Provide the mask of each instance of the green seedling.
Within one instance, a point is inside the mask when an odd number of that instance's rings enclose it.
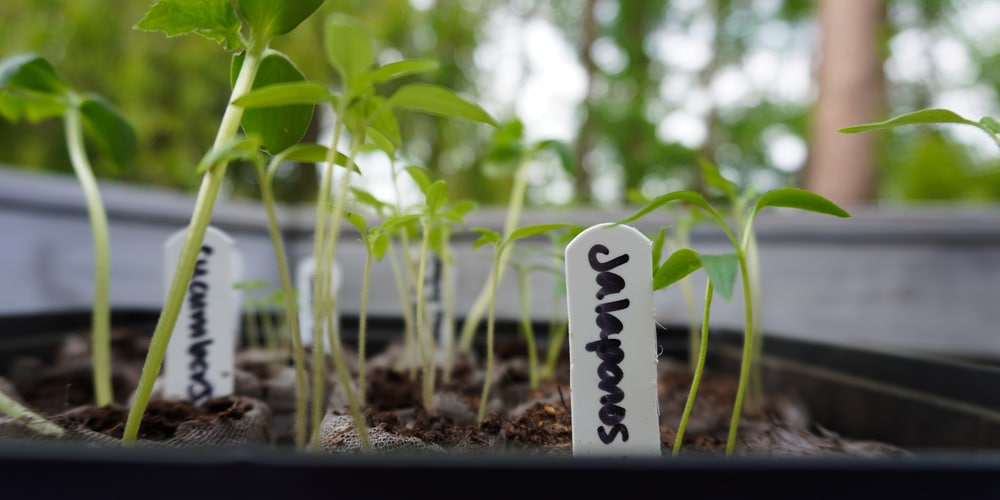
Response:
[[[245,107],[235,102],[250,92],[258,83],[287,81],[290,72],[299,81],[301,75],[286,57],[270,48],[271,40],[293,30],[320,7],[324,0],[304,0],[293,2],[278,0],[213,0],[196,2],[177,0],[157,0],[134,28],[141,30],[163,32],[168,36],[195,33],[218,42],[224,50],[235,53],[232,67],[235,75],[229,100],[212,146],[198,167],[203,176],[184,245],[169,287],[162,312],[155,328],[138,387],[127,420],[122,443],[129,447],[135,443],[141,420],[144,414],[191,277],[204,236],[229,163],[236,156],[244,156],[249,140],[240,140],[237,135],[241,126],[255,130],[255,137],[266,151],[280,151],[297,142],[299,138],[287,139],[307,127],[311,116],[311,109],[289,106],[247,116],[249,122],[243,123]]]
[[[704,255],[687,248],[681,248],[673,253],[665,262],[654,269],[653,290],[661,290],[674,283],[688,279],[690,274],[702,267],[708,277],[701,320],[698,350],[692,364],[694,371],[688,397],[678,427],[673,448],[674,456],[679,453],[688,421],[693,407],[704,369],[707,351],[711,305],[716,287],[720,295],[727,301],[731,299],[739,262],[736,252],[716,255]]]
[[[975,121],[965,118],[948,109],[932,108],[903,114],[883,121],[852,126],[839,129],[843,133],[858,133],[876,130],[883,130],[912,125],[949,124],[960,124],[975,127],[985,133],[1000,147],[1000,123],[997,119],[987,116]]]
[[[503,230],[504,237],[509,237],[519,225],[526,197],[530,161],[543,151],[553,151],[558,155],[562,168],[572,176],[574,172],[572,156],[566,143],[555,140],[544,140],[529,144],[524,144],[523,124],[517,119],[506,124],[495,132],[492,147],[487,156],[488,161],[513,165],[513,184],[508,198]],[[489,302],[491,294],[489,281],[482,289],[467,314],[460,335],[459,352],[467,352],[471,349],[476,331]],[[502,278],[507,266],[507,256],[500,263],[498,280]]]
[[[258,297],[244,297],[243,301],[244,317],[244,337],[247,347],[253,349],[259,347],[259,342],[261,337],[258,319],[260,315],[260,306],[261,302]],[[265,281],[260,279],[252,279],[234,283],[233,288],[248,294],[254,294],[265,289],[270,285]]]
[[[486,228],[477,228],[473,230],[481,235],[474,244],[474,249],[490,243],[494,248],[494,258],[490,276],[488,281],[489,288],[487,316],[486,363],[484,384],[479,407],[477,413],[477,421],[482,422],[485,417],[491,383],[493,377],[494,359],[495,302],[500,276],[500,266],[516,241],[562,229],[572,228],[572,225],[564,223],[553,223],[526,226],[514,229],[507,237],[502,237],[500,233]]]
[[[78,92],[59,76],[52,65],[46,59],[34,54],[22,54],[0,61],[0,117],[13,121],[24,119],[33,122],[59,116],[63,118],[66,144],[75,174],[83,190],[92,232],[94,251],[94,294],[92,310],[92,358],[95,401],[98,406],[106,406],[114,401],[111,378],[110,329],[110,246],[107,217],[97,182],[86,151],[84,131],[107,152],[110,159],[119,166],[128,165],[137,150],[137,140],[134,130],[115,108],[100,98]]]
[[[732,454],[746,390],[754,351],[755,313],[751,281],[747,255],[747,250],[750,244],[754,220],[761,209],[769,207],[778,207],[791,208],[840,217],[851,217],[848,213],[832,202],[818,195],[805,190],[794,188],[778,188],[757,197],[744,218],[745,222],[739,235],[733,230],[720,212],[715,208],[699,193],[692,191],[682,191],[672,192],[655,198],[632,215],[618,222],[622,224],[630,223],[641,218],[662,206],[676,202],[683,202],[694,206],[705,212],[724,232],[733,246],[738,263],[744,306],[744,332],[743,355],[741,362],[737,391],[727,442],[726,455]]]

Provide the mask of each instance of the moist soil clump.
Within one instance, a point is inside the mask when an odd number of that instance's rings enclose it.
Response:
[[[393,343],[367,360],[364,413],[369,429],[444,453],[499,453],[572,455],[572,438],[568,356],[564,353],[553,376],[542,380],[537,388],[530,388],[525,344],[519,338],[502,338],[496,347],[497,358],[487,415],[481,423],[475,420],[485,374],[475,353],[459,356],[449,374],[438,370],[432,408],[424,409],[419,370],[404,362],[404,348]],[[243,351],[237,359],[237,395],[214,399],[201,405],[153,397],[140,427],[140,440],[177,443],[178,429],[185,429],[185,439],[196,439],[205,433],[189,432],[193,424],[213,422],[229,433],[235,424],[242,425],[236,436],[215,441],[224,444],[252,440],[279,447],[293,447],[294,379],[290,358],[284,353]],[[102,408],[93,406],[87,338],[68,336],[49,365],[38,359],[17,360],[5,376],[11,383],[6,391],[32,409],[69,428],[82,427],[112,439],[121,439],[127,414],[127,401],[136,386],[149,336],[122,330],[115,332],[114,366],[116,403]],[[843,456],[866,457],[908,455],[908,451],[886,443],[848,439],[823,428],[822,423],[810,422],[808,408],[786,395],[771,395],[758,402],[748,401],[743,412],[735,453],[770,456]],[[736,387],[736,377],[708,371],[702,379],[680,453],[718,455],[724,453]],[[658,364],[661,450],[670,455],[692,379],[690,368],[682,362],[664,356]],[[328,417],[347,414],[344,392],[332,375],[326,377]],[[356,375],[359,364],[355,352],[348,352],[347,363]],[[0,391],[5,386],[0,376]]]

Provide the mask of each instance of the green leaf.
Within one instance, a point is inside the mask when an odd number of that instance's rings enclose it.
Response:
[[[374,70],[371,74],[371,81],[374,83],[383,83],[407,76],[429,72],[437,69],[439,65],[436,61],[430,60],[402,60],[384,65]]]
[[[258,158],[258,151],[260,143],[258,138],[254,137],[237,136],[231,139],[219,147],[211,149],[202,159],[199,163],[197,170],[198,173],[203,173],[221,163],[240,159],[245,160],[254,160]]]
[[[305,104],[312,105],[330,102],[331,95],[327,88],[319,84],[306,81],[294,81],[289,83],[278,83],[262,86],[235,100],[234,104],[250,109]]]
[[[12,122],[26,119],[33,124],[43,120],[64,115],[66,107],[66,101],[62,97],[44,94],[16,94],[0,90],[0,116]]]
[[[444,180],[437,180],[426,190],[425,195],[426,204],[431,213],[436,213],[442,209],[447,202],[447,187]]]
[[[654,275],[658,268],[662,255],[663,248],[666,240],[666,233],[667,227],[665,225],[659,229],[657,234],[652,241],[652,262],[654,270]]]
[[[722,192],[726,199],[732,201],[737,197],[738,187],[735,183],[723,177],[720,172],[717,165],[699,157],[698,163],[704,179],[707,185]]]
[[[273,36],[286,34],[291,31],[316,11],[323,4],[324,0],[237,0],[237,6],[240,14],[257,34],[268,39]]]
[[[735,252],[720,254],[699,254],[699,258],[708,278],[717,292],[727,301],[731,300],[733,293],[734,285],[739,265],[739,261]]]
[[[361,233],[363,237],[367,237],[367,224],[364,218],[359,214],[352,212],[344,212],[344,218],[356,228]]]
[[[376,260],[381,261],[388,249],[391,242],[391,238],[390,235],[382,231],[377,231],[372,235],[371,242],[371,251],[372,255]]]
[[[570,227],[572,224],[562,223],[546,223],[544,224],[540,224],[524,226],[516,229],[507,237],[506,241],[507,243],[526,238],[542,234],[559,229]]]
[[[291,161],[311,164],[316,163],[324,163],[328,160],[329,148],[316,144],[296,144],[279,153],[273,157],[268,168],[268,175],[272,177],[280,164],[285,161]],[[356,163],[349,163],[347,156],[339,152],[335,154],[334,164],[348,168],[354,172],[360,173],[360,170]]]
[[[107,152],[116,165],[123,167],[130,165],[138,150],[138,141],[134,129],[118,110],[100,98],[94,97],[87,97],[80,105],[80,110],[86,129],[102,149]]]
[[[356,201],[362,204],[373,208],[380,212],[385,207],[389,205],[382,201],[366,190],[356,187],[351,187],[350,189]]]
[[[833,202],[817,194],[799,188],[780,188],[768,192],[761,196],[756,202],[750,216],[751,218],[764,207],[781,207],[792,208],[845,218],[851,217],[851,215]]]
[[[993,118],[988,116],[985,116],[980,119],[979,123],[986,129],[990,132],[994,134],[1000,134],[1000,122]]]
[[[398,123],[396,118],[388,106],[383,106],[386,102],[383,97],[371,97],[368,103],[374,107],[369,112],[367,119],[369,128],[369,131],[373,129],[388,141],[392,146],[392,150],[386,150],[378,143],[379,147],[384,150],[391,156],[393,151],[399,147],[402,143],[402,137]]]
[[[324,33],[325,49],[328,60],[344,79],[346,86],[357,75],[367,71],[373,63],[375,50],[371,35],[363,26],[359,20],[343,14],[336,13],[329,15]]]
[[[133,28],[146,31],[162,31],[169,37],[191,33],[195,33],[218,42],[227,50],[236,50],[243,47],[243,43],[240,34],[241,24],[231,0],[156,0],[146,14]]]
[[[286,149],[299,142],[309,127],[314,109],[313,104],[295,104],[282,106],[251,109],[245,111],[241,122],[244,130],[249,135],[260,136],[262,149],[269,152],[278,152]],[[285,55],[275,51],[270,51],[262,58],[252,89],[260,89],[277,84],[300,83],[306,79],[302,73]],[[233,70],[231,74],[238,74],[244,58],[242,53],[233,58]]]
[[[847,133],[856,133],[880,129],[888,129],[901,126],[919,124],[937,124],[956,123],[972,125],[979,127],[978,123],[967,119],[947,109],[926,109],[909,113],[894,117],[884,121],[853,126],[840,129],[840,132]]]
[[[496,246],[500,245],[501,236],[498,232],[485,228],[475,228],[471,230],[481,235],[473,244],[473,249],[476,249],[484,245],[489,244]]]
[[[698,269],[702,266],[701,260],[698,253],[690,249],[684,248],[673,252],[661,266],[656,271],[653,278],[653,290],[661,290],[674,283],[679,281]]]
[[[412,83],[399,88],[388,100],[393,107],[423,112],[435,115],[463,119],[488,124],[498,128],[499,123],[479,106],[462,98],[447,88],[431,84],[417,83]]]
[[[403,215],[398,215],[387,218],[383,221],[382,226],[386,231],[395,231],[401,228],[407,228],[411,226],[420,219],[421,215],[419,214],[405,214]]]
[[[426,170],[417,166],[412,165],[405,167],[404,171],[407,172],[417,185],[421,192],[426,195],[428,190],[431,186],[432,182]]]
[[[470,212],[477,208],[477,204],[470,200],[460,200],[452,205],[445,213],[444,216],[453,221],[459,223],[464,223],[464,217]]]
[[[677,191],[656,197],[647,204],[632,215],[617,222],[619,224],[626,224],[634,221],[640,219],[654,210],[668,203],[676,201],[684,201],[697,206],[713,214],[717,213],[700,193],[693,191],[685,190],[683,191]]]
[[[27,53],[9,57],[0,62],[0,90],[18,90],[41,94],[58,95],[64,94],[69,88],[69,84],[61,78],[48,60],[36,54]]]

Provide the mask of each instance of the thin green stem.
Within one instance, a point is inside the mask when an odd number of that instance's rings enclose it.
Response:
[[[518,226],[523,208],[525,195],[527,187],[527,177],[526,173],[527,160],[522,158],[515,174],[514,181],[509,199],[508,209],[506,214],[502,237],[506,239]],[[487,284],[481,291],[474,304],[466,316],[460,336],[459,352],[470,352],[475,334],[484,311],[492,300],[491,293],[488,287],[493,286]],[[503,254],[498,266],[494,268],[497,275],[495,281],[500,282],[507,266],[509,254]]]
[[[732,455],[735,445],[742,408],[747,386],[754,349],[754,326],[753,303],[745,255],[739,248],[737,254],[739,262],[744,302],[745,325],[743,350],[736,396],[726,447],[726,455]]]
[[[426,269],[430,251],[431,215],[426,215],[423,225],[423,234],[418,261],[416,295],[417,340],[421,359],[422,373],[422,394],[424,409],[430,412],[433,408],[433,393],[435,378],[435,344],[426,311],[426,294],[423,285],[426,279]]]
[[[495,299],[498,286],[499,268],[503,253],[503,246],[498,246],[495,250],[496,253],[493,268],[489,283],[489,291],[487,327],[486,363],[484,383],[479,407],[477,413],[477,422],[483,422],[486,414],[489,393],[492,382],[494,366],[494,347]]]
[[[227,164],[223,162],[209,167],[203,177],[186,237],[177,266],[170,284],[164,306],[153,334],[132,405],[129,410],[123,437],[123,446],[133,446],[137,438],[140,424],[148,404],[155,381],[159,373],[168,344],[190,282],[206,231],[210,221],[214,205],[225,176]],[[232,97],[222,119],[213,147],[220,147],[237,135],[244,109],[232,102],[251,90],[266,43],[258,43],[250,45],[232,92]]]
[[[360,404],[357,395],[351,385],[350,374],[342,355],[338,355],[342,348],[339,330],[339,326],[333,320],[333,316],[327,316],[327,329],[332,349],[335,373],[347,396],[348,404],[360,441],[362,449],[370,451],[372,448],[366,422],[361,412]]]
[[[276,213],[271,177],[264,172],[262,167],[258,166],[258,173],[261,180],[262,200],[267,214],[268,228],[277,262],[285,310],[285,320],[289,327],[291,335],[296,383],[295,393],[296,401],[295,432],[295,443],[297,449],[304,449],[306,441],[307,376],[305,365],[305,353],[298,318],[298,308],[295,298],[295,290],[289,268],[289,263]]]
[[[361,301],[359,313],[358,340],[358,399],[362,402],[366,402],[366,369],[365,365],[366,357],[366,347],[367,315],[371,268],[372,262],[371,248],[367,248],[362,283]]]
[[[40,434],[48,436],[60,437],[65,433],[62,428],[28,409],[16,401],[0,391],[0,413],[19,420],[30,429]]]
[[[672,452],[674,457],[679,454],[687,424],[692,410],[703,373],[707,354],[709,320],[712,300],[714,291],[711,281],[707,283],[701,329],[701,337],[696,364],[689,393],[677,431]]]
[[[530,316],[531,293],[530,286],[530,273],[528,269],[520,269],[518,273],[519,297],[521,313],[521,324],[526,340],[528,353],[529,373],[529,387],[534,390],[538,388],[539,384],[539,370],[537,358],[537,349],[533,327]]]
[[[93,379],[96,405],[102,407],[113,403],[111,367],[110,328],[110,247],[107,216],[96,180],[85,150],[81,116],[78,106],[74,105],[68,106],[65,115],[65,134],[72,165],[83,190],[92,232],[94,251],[94,296],[92,310],[92,326],[91,339]]]

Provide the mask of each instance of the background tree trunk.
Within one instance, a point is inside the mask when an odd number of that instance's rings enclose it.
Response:
[[[819,92],[813,120],[810,157],[804,173],[803,187],[845,205],[862,203],[872,200],[875,194],[876,178],[873,162],[876,136],[872,134],[844,134],[837,131],[843,127],[884,119],[885,99],[884,92],[883,53],[881,35],[885,20],[885,3],[880,0],[820,0],[819,5],[819,17],[822,37],[818,78]]]

